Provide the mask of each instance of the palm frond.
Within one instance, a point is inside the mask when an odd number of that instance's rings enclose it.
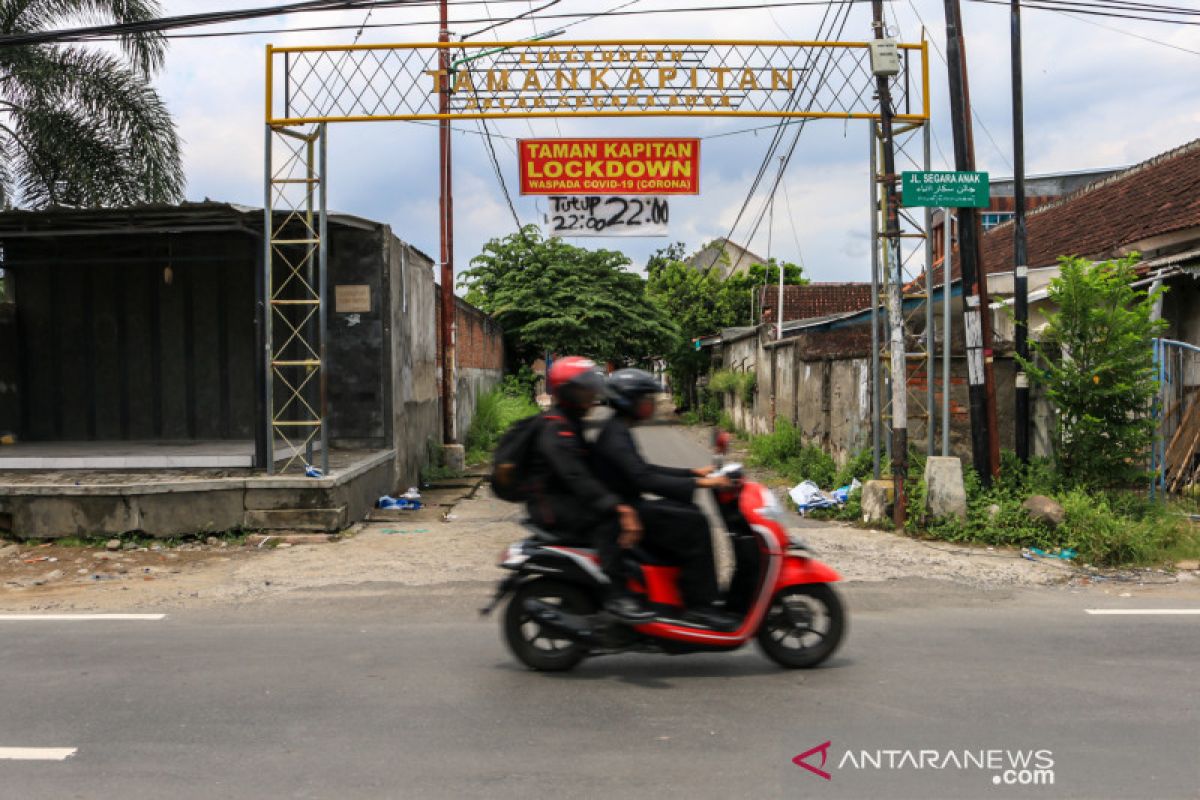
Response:
[[[7,34],[44,31],[80,26],[119,23],[143,22],[161,16],[161,6],[158,0],[0,0],[0,32]],[[166,41],[162,34],[157,32],[132,34],[121,37],[120,44],[125,55],[146,76],[161,69],[165,59]]]

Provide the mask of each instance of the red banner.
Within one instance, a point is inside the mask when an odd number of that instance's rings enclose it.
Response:
[[[652,195],[699,194],[699,159],[700,141],[696,139],[649,138],[645,139],[536,139],[519,141],[522,195]]]

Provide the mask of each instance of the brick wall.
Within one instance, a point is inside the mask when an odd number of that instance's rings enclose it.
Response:
[[[457,367],[461,369],[480,369],[502,371],[504,366],[504,351],[501,327],[489,316],[460,298],[456,297],[456,348]],[[436,287],[437,304],[435,315],[438,334],[438,366],[441,367],[441,312],[440,285]]]

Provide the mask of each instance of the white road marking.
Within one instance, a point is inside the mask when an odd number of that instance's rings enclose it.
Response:
[[[1164,609],[1149,608],[1143,609],[1085,609],[1087,614],[1096,615],[1200,615],[1200,608]]]
[[[164,619],[167,614],[0,614],[0,621],[103,621],[155,621]]]
[[[63,761],[76,753],[78,748],[32,748],[0,747],[0,760],[32,760]]]

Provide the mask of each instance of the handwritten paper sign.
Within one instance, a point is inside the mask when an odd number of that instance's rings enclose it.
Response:
[[[549,207],[545,220],[547,235],[563,237],[588,236],[668,236],[669,208],[667,199],[662,197],[581,195],[547,197]]]
[[[927,171],[905,171],[902,175],[902,205],[909,207],[964,207],[987,208],[990,202],[988,173],[979,172]]]

